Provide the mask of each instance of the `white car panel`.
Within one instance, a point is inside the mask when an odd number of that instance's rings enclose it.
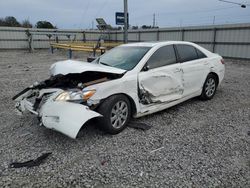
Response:
[[[79,131],[84,124],[91,119],[97,117],[101,117],[102,115],[89,109],[89,107],[83,105],[70,102],[65,102],[47,101],[43,106],[39,114],[41,117],[42,122],[45,127],[56,130],[74,139],[75,139]]]
[[[182,73],[180,65],[180,63],[179,63],[171,65],[157,68],[146,71],[145,72],[143,71],[139,73],[139,89],[149,94],[152,101],[153,102],[167,102],[180,99],[182,97],[184,89],[182,81]]]
[[[89,71],[101,72],[118,74],[122,74],[127,71],[120,69],[103,65],[99,64],[90,63],[72,60],[67,60],[65,61],[61,61],[56,63],[51,66],[50,70],[50,74],[54,76],[60,74],[65,75],[75,73],[81,73]]]
[[[187,96],[195,92],[200,91],[202,90],[203,84],[210,70],[210,66],[208,62],[207,58],[203,58],[205,59],[200,59],[187,62],[181,63],[181,68],[183,72],[183,76],[184,94],[182,95]]]

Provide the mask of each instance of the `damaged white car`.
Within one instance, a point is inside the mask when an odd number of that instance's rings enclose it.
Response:
[[[50,129],[56,130],[75,139],[82,126],[90,119],[96,118],[99,122],[100,127],[110,134],[116,134],[122,131],[128,123],[131,117],[139,117],[163,110],[189,99],[195,97],[199,96],[203,99],[212,99],[218,86],[223,79],[225,70],[223,58],[191,42],[169,41],[167,42],[155,42],[126,44],[115,48],[104,54],[91,63],[70,60],[58,62],[52,65],[50,71],[51,77],[44,81],[35,83],[12,98],[16,101],[16,109],[20,112],[28,111],[38,116],[42,125]]]

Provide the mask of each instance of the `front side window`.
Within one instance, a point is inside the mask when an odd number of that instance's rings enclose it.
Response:
[[[193,60],[198,59],[198,56],[196,50],[193,46],[187,45],[178,44],[177,46],[176,44],[176,48],[178,52],[181,63],[182,62],[192,61]]]
[[[176,63],[176,57],[173,45],[169,45],[160,48],[155,52],[154,53],[149,59],[147,63],[147,65],[149,68],[150,69],[156,68],[172,64]]]

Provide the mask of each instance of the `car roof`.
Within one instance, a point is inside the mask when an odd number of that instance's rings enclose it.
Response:
[[[148,42],[139,42],[124,44],[120,46],[136,47],[152,47],[164,45],[179,44],[186,44],[193,45],[193,43],[184,41],[152,41]]]

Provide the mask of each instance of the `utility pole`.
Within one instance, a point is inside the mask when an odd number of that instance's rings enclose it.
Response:
[[[128,43],[128,4],[127,0],[124,0],[124,43]]]
[[[153,28],[155,28],[156,24],[155,13],[153,15]]]
[[[213,20],[213,24],[214,26],[215,22],[216,17],[214,15]]]

